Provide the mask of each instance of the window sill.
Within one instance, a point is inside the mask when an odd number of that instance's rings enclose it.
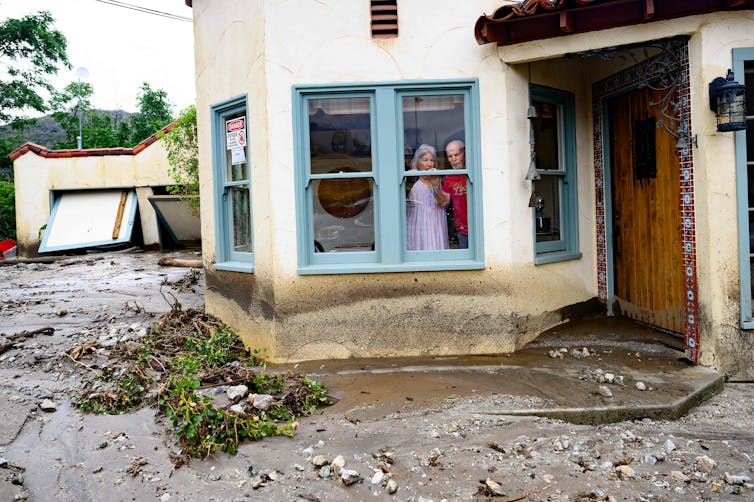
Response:
[[[216,263],[212,265],[213,270],[227,271],[247,273],[254,273],[254,264],[246,262],[230,261],[225,261],[227,262]]]
[[[746,330],[754,330],[754,321],[750,320],[745,320],[741,322],[741,329]]]
[[[577,251],[558,251],[554,252],[539,254],[534,257],[534,264],[539,265],[563,261],[582,259],[582,253]]]
[[[478,261],[465,261],[461,262],[409,262],[400,264],[388,265],[374,263],[354,264],[346,265],[342,264],[332,265],[310,265],[298,267],[297,272],[301,275],[347,274],[364,273],[382,273],[405,272],[438,271],[477,270],[486,268],[484,262]]]

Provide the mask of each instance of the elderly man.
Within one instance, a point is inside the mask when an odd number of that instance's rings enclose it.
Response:
[[[441,189],[450,195],[452,205],[454,212],[454,223],[459,245],[459,248],[468,248],[468,226],[467,203],[467,175],[448,175],[445,180]],[[465,158],[465,146],[463,142],[459,140],[452,140],[446,147],[446,155],[450,164],[453,169],[466,169]]]

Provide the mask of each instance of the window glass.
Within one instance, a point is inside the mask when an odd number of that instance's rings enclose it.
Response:
[[[745,83],[747,90],[746,145],[747,159],[746,158],[748,179],[748,207],[749,253],[750,291],[750,297],[754,297],[754,255],[754,175],[754,134],[754,116],[752,110],[754,110],[754,101],[751,90],[754,88],[754,61],[746,61],[744,65],[745,73]]]
[[[367,96],[357,98],[332,98],[308,100],[310,162],[311,174],[337,173],[343,171],[370,172],[372,168],[370,100]]]
[[[232,220],[233,250],[240,252],[251,252],[251,225],[249,191],[247,186],[234,186],[230,188],[230,197]]]
[[[535,182],[535,220],[536,242],[556,241],[561,239],[560,226],[560,177],[554,176],[543,176],[542,179]]]
[[[558,106],[550,103],[533,102],[538,115],[532,120],[534,129],[536,164],[537,170],[556,170],[560,169],[559,155],[559,113]]]
[[[406,200],[406,249],[410,251],[445,250],[459,247],[458,234],[463,233],[462,241],[466,248],[468,233],[466,176],[452,176],[453,186],[440,171],[451,169],[465,169],[465,119],[463,95],[448,94],[444,95],[408,95],[402,97],[403,135]],[[447,154],[452,154],[452,161]]]
[[[452,140],[459,140],[465,143],[464,114],[464,95],[451,94],[447,95],[409,95],[402,98],[403,133],[405,170],[410,170],[413,157],[416,150],[420,145],[425,144],[432,146],[438,150],[437,169],[446,169],[450,168],[444,153],[445,146]]]
[[[374,251],[374,186],[371,178],[357,178],[335,179],[313,180],[313,202],[314,252]]]

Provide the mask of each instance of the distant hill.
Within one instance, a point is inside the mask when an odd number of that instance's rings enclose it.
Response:
[[[55,120],[50,115],[46,115],[37,119],[35,124],[28,127],[22,131],[13,130],[6,126],[0,126],[0,138],[16,136],[20,136],[20,140],[14,148],[26,142],[32,142],[50,148],[57,143],[65,140],[65,133]],[[110,115],[116,122],[130,121],[131,113],[120,110],[98,110],[98,112]]]

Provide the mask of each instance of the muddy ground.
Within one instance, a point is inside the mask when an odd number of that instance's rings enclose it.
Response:
[[[54,330],[15,340],[15,345],[0,356],[0,500],[364,500],[660,500],[754,500],[754,384],[727,384],[723,392],[677,421],[642,420],[595,426],[576,425],[544,418],[497,416],[479,413],[501,402],[538,406],[537,398],[505,395],[483,386],[461,394],[456,387],[425,399],[393,380],[395,399],[375,403],[359,388],[338,389],[343,400],[302,420],[295,438],[278,437],[242,445],[236,456],[222,454],[175,469],[168,454],[178,450],[166,422],[149,409],[120,416],[81,415],[71,404],[83,384],[96,370],[83,359],[76,362],[61,354],[92,339],[103,356],[119,340],[142,337],[151,323],[177,300],[186,307],[202,305],[202,273],[191,269],[158,266],[158,253],[129,253],[69,257],[52,264],[0,265],[0,332],[7,336],[51,326]],[[355,470],[361,479],[347,486],[336,473],[337,465],[314,466],[324,461],[337,464],[341,455],[345,470]],[[50,400],[56,411],[42,411],[43,401]],[[196,258],[189,252],[179,257]]]

